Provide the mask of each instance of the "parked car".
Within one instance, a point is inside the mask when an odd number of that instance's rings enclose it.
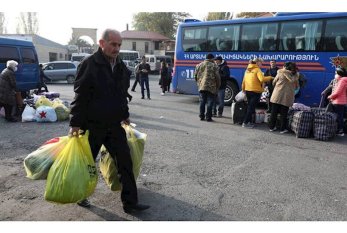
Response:
[[[52,62],[45,63],[44,62],[43,67],[44,74],[48,76],[51,80],[51,81],[55,81],[66,80],[68,84],[72,84],[74,83],[77,71],[77,65],[74,63],[70,61],[54,61]]]
[[[127,60],[123,60],[123,61],[128,69],[132,72],[130,78],[134,78],[135,76],[135,65],[134,61]]]

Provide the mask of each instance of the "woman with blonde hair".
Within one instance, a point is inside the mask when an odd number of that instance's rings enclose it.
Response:
[[[262,67],[263,59],[259,58],[255,58],[252,60],[250,60],[246,70],[244,76],[242,84],[242,90],[246,95],[248,103],[247,110],[245,117],[243,121],[242,127],[251,128],[255,127],[251,122],[252,116],[255,112],[256,106],[260,99],[261,95],[263,91],[263,83],[270,81],[274,78],[270,76],[264,76],[260,68]]]

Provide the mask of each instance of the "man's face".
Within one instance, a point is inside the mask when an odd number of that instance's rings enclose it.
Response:
[[[222,61],[220,60],[215,60],[215,63],[218,65],[220,65]]]
[[[109,38],[107,41],[103,39],[102,38],[99,42],[102,49],[105,55],[109,57],[114,59],[118,56],[122,42],[122,39],[119,33],[111,32],[109,34]]]
[[[143,64],[146,63],[146,58],[142,58],[142,62]]]
[[[276,66],[276,62],[274,61],[270,61],[270,64],[271,68],[275,68]]]

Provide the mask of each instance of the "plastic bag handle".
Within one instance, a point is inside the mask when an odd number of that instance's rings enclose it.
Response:
[[[135,138],[135,135],[132,127],[129,125],[124,124],[123,128],[124,127],[127,128],[127,132],[129,133],[130,138]]]

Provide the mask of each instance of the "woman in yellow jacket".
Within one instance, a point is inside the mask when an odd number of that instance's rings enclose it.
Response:
[[[268,76],[264,77],[263,73],[260,69],[264,60],[260,58],[255,58],[252,60],[250,60],[247,68],[245,72],[242,84],[242,91],[246,93],[248,103],[247,110],[245,117],[243,121],[242,127],[253,128],[254,124],[251,123],[252,115],[255,111],[256,104],[259,102],[261,95],[263,91],[263,83],[271,81],[273,78],[272,76]]]

